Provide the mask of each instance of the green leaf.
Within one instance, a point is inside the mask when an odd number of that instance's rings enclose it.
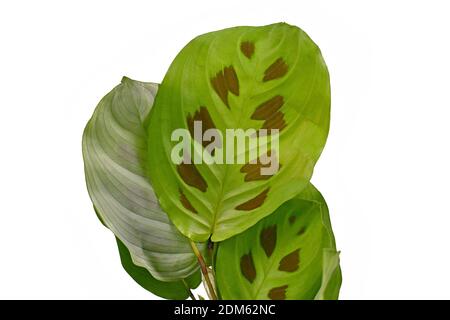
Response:
[[[321,195],[310,183],[303,193],[285,203],[271,215],[265,218],[243,233],[233,237],[219,244],[216,263],[216,277],[218,289],[223,299],[337,299],[341,281],[341,276],[339,266],[339,255],[336,251],[327,208],[325,201]]]
[[[130,252],[124,244],[116,237],[116,239],[121,261],[123,267],[130,277],[134,279],[140,286],[156,295],[166,299],[173,299],[178,300],[187,299],[190,295],[190,289],[194,289],[198,287],[202,280],[201,274],[200,272],[196,272],[184,279],[179,281],[166,282],[155,279],[147,269],[135,265],[132,260]],[[106,227],[99,212],[94,206],[95,213],[100,222]]]
[[[339,264],[339,253],[334,250],[324,250],[323,263],[323,269],[322,284],[320,289],[315,298],[317,300],[336,300],[339,296],[339,292],[342,280],[341,270]]]
[[[315,164],[325,144],[329,127],[330,96],[329,75],[319,49],[307,35],[297,27],[281,23],[262,27],[237,27],[201,35],[190,42],[178,55],[170,67],[160,87],[150,121],[149,134],[151,145],[149,158],[151,179],[161,204],[179,230],[194,241],[205,241],[211,236],[212,241],[221,241],[245,230],[272,212],[282,204],[296,195],[308,184]],[[279,129],[279,144],[278,153],[275,142],[278,135],[272,135],[266,144],[262,139],[263,134],[247,139],[245,150],[240,153],[226,152],[227,143],[233,144],[234,137],[226,137],[226,129]],[[171,156],[183,138],[173,141],[171,135],[180,128],[189,130],[188,143],[192,145],[191,151],[186,158],[195,161],[197,156],[203,154],[206,160],[223,160],[229,155],[231,163],[225,164],[214,163],[178,164],[173,162]],[[193,135],[195,121],[201,121],[203,130],[216,128],[224,136],[217,139],[223,144],[212,151],[206,147],[209,143]],[[270,165],[262,165],[261,157],[267,154],[267,149],[274,165],[279,162],[280,170],[273,174],[265,175],[260,169]],[[251,146],[249,141],[261,143],[259,147]]]
[[[191,288],[195,288],[201,283],[201,276],[199,272],[197,272],[188,277],[184,280],[172,282],[165,282],[157,280],[149,273],[147,269],[137,266],[133,262],[129,251],[125,245],[117,238],[116,238],[121,260],[122,266],[131,277],[141,286],[145,289],[157,295],[166,299],[172,299],[181,300],[189,297],[190,293],[187,287]]]
[[[101,220],[129,250],[133,263],[148,270],[154,278],[163,281],[181,280],[199,271],[197,260],[186,237],[181,234],[170,221],[167,215],[160,207],[148,178],[147,169],[147,126],[149,114],[157,88],[157,84],[138,82],[124,77],[122,83],[116,87],[101,100],[86,127],[83,136],[83,154],[87,187],[98,216]],[[201,245],[199,249],[204,250],[205,245]]]

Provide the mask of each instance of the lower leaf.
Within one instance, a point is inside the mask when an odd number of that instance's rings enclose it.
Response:
[[[341,274],[339,266],[339,255],[336,250],[327,207],[325,201],[318,190],[310,183],[307,188],[297,197],[285,203],[272,214],[262,220],[246,231],[219,244],[215,268],[218,290],[223,299],[270,299],[274,300],[295,299],[337,299],[341,282]]]
[[[201,281],[201,276],[199,271],[188,277],[184,280],[170,282],[166,282],[155,279],[145,268],[137,266],[133,263],[130,253],[126,246],[117,238],[116,238],[122,265],[125,270],[140,286],[158,296],[167,299],[173,299],[180,300],[187,299],[190,295],[189,288],[197,288]]]

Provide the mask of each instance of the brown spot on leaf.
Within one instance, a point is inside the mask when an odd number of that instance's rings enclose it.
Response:
[[[177,169],[178,173],[184,182],[188,185],[196,188],[202,191],[203,192],[205,192],[207,188],[207,184],[193,163],[190,164],[182,163],[177,166]]]
[[[239,95],[239,81],[237,75],[233,66],[229,66],[224,68],[224,70],[218,72],[211,80],[211,84],[213,88],[218,95],[227,107],[229,108],[228,92],[230,92],[237,96]]]
[[[239,96],[239,83],[236,72],[233,66],[229,66],[231,67],[225,67],[224,70],[224,75],[226,82],[228,90],[232,93],[237,96]]]
[[[295,223],[297,217],[294,215],[292,216],[290,216],[289,219],[289,224],[291,225]]]
[[[214,89],[218,95],[227,107],[229,108],[228,97],[228,91],[223,71],[221,71],[216,74],[216,76],[211,79],[211,83]]]
[[[260,241],[261,245],[263,248],[267,257],[271,256],[275,248],[277,239],[277,229],[276,225],[272,225],[263,229],[260,234]]]
[[[299,267],[299,253],[300,249],[297,249],[284,257],[284,258],[281,259],[278,270],[283,271],[289,272],[293,272],[297,270]]]
[[[199,120],[202,124],[202,129],[201,136],[203,137],[204,132],[208,130],[209,129],[214,129],[216,128],[214,123],[209,113],[207,108],[203,106],[201,106],[194,114],[192,117],[190,114],[187,117],[187,123],[189,131],[192,137],[195,138],[194,135],[194,122]],[[207,141],[198,141],[196,142],[202,143],[203,147],[205,147],[211,142]]]
[[[238,210],[249,211],[257,208],[261,206],[265,200],[266,199],[269,188],[265,189],[265,190],[255,197],[240,205],[235,208]]]
[[[286,123],[284,119],[284,114],[280,111],[278,111],[274,113],[263,123],[262,129],[277,129],[280,131],[286,127]]]
[[[274,175],[262,175],[261,173],[261,169],[264,168],[269,168],[271,165],[271,163],[264,164],[262,163],[260,158],[258,158],[254,164],[250,162],[241,167],[240,172],[246,174],[244,178],[244,181],[248,182],[249,181],[266,180],[273,176]],[[267,157],[271,157],[271,150],[269,150],[266,155]],[[279,164],[278,170],[281,166]],[[275,161],[278,161],[277,157]]]
[[[180,201],[185,208],[192,212],[197,214],[198,213],[194,207],[192,205],[185,195],[181,189],[179,189],[180,195]]]
[[[297,233],[298,237],[299,236],[304,234],[306,229],[305,227],[301,227],[299,231]]]
[[[288,285],[283,285],[285,286],[277,287],[273,288],[269,291],[268,296],[271,300],[285,300],[286,298],[286,290],[288,287]]]
[[[264,82],[272,80],[283,77],[287,72],[288,70],[288,66],[282,58],[278,58],[273,64],[268,67],[265,71],[263,80]]]
[[[240,48],[242,53],[250,60],[253,55],[255,50],[255,46],[253,42],[247,41],[245,41],[241,43]]]
[[[240,260],[240,265],[241,271],[244,277],[251,283],[253,282],[256,277],[256,271],[251,253],[250,251],[250,253],[243,255]]]
[[[282,96],[278,95],[274,97],[259,105],[254,112],[251,117],[251,119],[256,120],[266,120],[268,119],[283,106],[284,102],[284,98]]]

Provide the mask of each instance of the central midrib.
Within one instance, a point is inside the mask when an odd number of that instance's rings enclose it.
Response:
[[[229,165],[225,164],[224,176],[222,182],[220,189],[220,193],[213,213],[213,222],[211,227],[210,238],[213,234],[216,226],[217,218],[224,194],[224,190],[228,177],[227,172],[228,174]],[[241,123],[243,110],[242,105],[247,105],[242,102],[247,102],[252,95],[254,88],[256,84],[256,74],[254,74],[251,84],[248,91],[247,95],[243,97],[239,104],[240,110],[240,115],[237,120],[237,128],[239,128]],[[256,60],[255,66],[255,70],[258,70],[259,60]],[[241,35],[236,43],[240,43],[242,39],[242,35]],[[242,62],[240,66],[242,67]],[[245,68],[240,68],[242,70]],[[234,149],[234,142],[233,147]]]

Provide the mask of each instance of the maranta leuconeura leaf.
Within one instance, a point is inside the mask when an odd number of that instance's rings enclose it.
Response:
[[[218,248],[215,269],[218,289],[223,299],[271,299],[275,300],[290,299],[337,299],[341,282],[341,273],[339,263],[339,254],[336,250],[335,242],[329,218],[328,209],[324,199],[318,191],[310,183],[301,194],[293,199],[286,202],[271,215],[263,219],[254,226],[242,233],[220,243]]]
[[[162,298],[180,300],[187,299],[190,295],[190,289],[194,289],[198,287],[201,282],[201,276],[200,272],[196,272],[184,279],[170,282],[157,280],[152,276],[148,270],[142,267],[135,265],[133,261],[130,253],[127,247],[116,237],[116,240],[122,266],[129,276],[138,284],[145,289]],[[94,205],[94,210],[100,222],[107,228],[98,210]]]
[[[199,272],[194,273],[182,281],[181,280],[169,282],[165,282],[155,279],[145,268],[137,266],[132,261],[130,253],[126,246],[118,239],[116,238],[117,243],[120,255],[121,262],[123,267],[130,277],[131,277],[141,286],[145,289],[163,298],[179,300],[187,299],[190,295],[188,288],[197,288],[201,281],[201,276]]]
[[[170,221],[167,215],[160,207],[148,178],[147,169],[148,164],[147,131],[148,116],[158,87],[156,84],[139,82],[124,77],[121,84],[116,87],[101,100],[86,127],[83,136],[83,153],[86,181],[89,194],[99,217],[106,227],[110,229],[129,251],[133,264],[146,269],[156,279],[163,281],[173,281],[182,280],[199,271],[197,260],[187,238],[180,233]],[[200,245],[201,251],[206,247]]]
[[[195,241],[206,241],[210,236],[213,241],[221,241],[245,230],[274,211],[283,203],[296,195],[308,184],[315,164],[325,144],[329,127],[330,96],[329,75],[320,51],[308,35],[298,28],[284,23],[260,27],[237,27],[201,35],[190,42],[177,56],[170,67],[159,89],[150,120],[149,133],[150,146],[149,163],[153,186],[163,208],[181,232]],[[265,135],[261,133],[254,135],[248,140],[245,152],[230,155],[226,147],[234,141],[234,137],[227,138],[226,129],[260,130],[278,130],[280,136],[270,135],[272,139],[279,137],[278,151],[274,143],[261,143],[259,148],[251,147],[249,140],[258,144]],[[206,162],[198,163],[178,163],[173,161],[172,153],[180,140],[173,141],[172,134],[181,128],[187,130],[189,142],[193,147],[187,158],[193,161],[200,155],[204,155]],[[224,135],[218,139],[222,147],[208,148],[209,143],[199,137],[208,129],[216,129]],[[271,162],[278,169],[269,174],[264,174],[261,170],[269,167]],[[228,164],[211,163],[213,158],[225,160],[228,155],[231,159]],[[195,132],[195,121],[200,121],[202,125],[199,136]],[[269,154],[270,163],[265,164],[260,159]]]
[[[339,262],[339,253],[332,249],[326,250],[325,248],[323,259],[322,282],[321,287],[319,291],[315,296],[315,300],[337,300],[339,296],[339,293],[342,281],[342,276],[340,267]]]

